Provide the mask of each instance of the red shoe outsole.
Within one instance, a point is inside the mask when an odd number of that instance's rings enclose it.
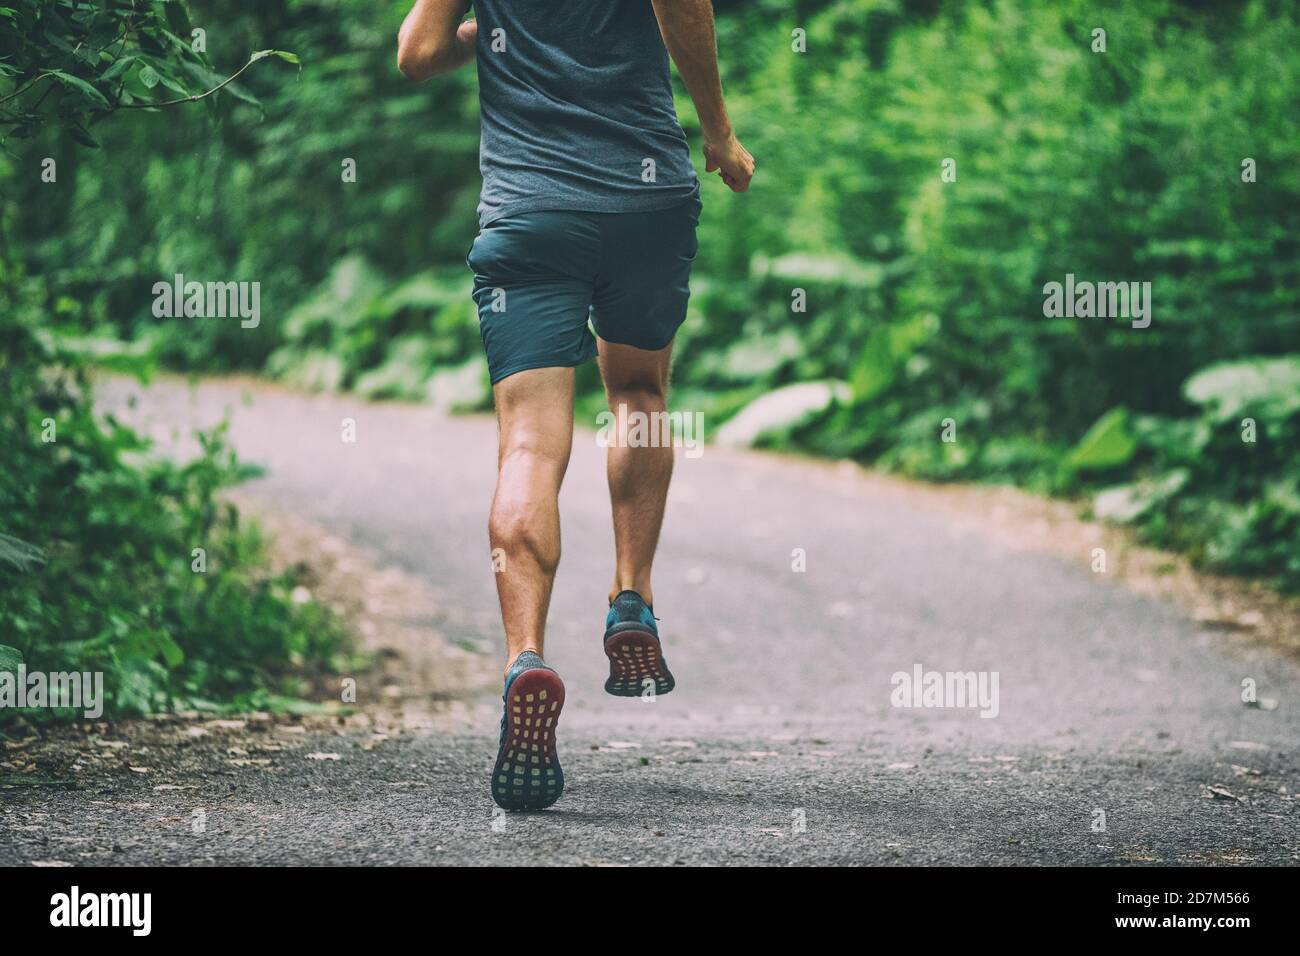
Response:
[[[492,776],[491,789],[495,803],[507,810],[543,809],[555,803],[563,792],[564,780],[556,749],[556,731],[565,696],[564,685],[558,674],[548,669],[536,668],[520,674],[510,686],[506,703],[507,730]]]
[[[658,639],[649,631],[629,629],[615,633],[605,640],[605,651],[610,661],[610,674],[604,689],[613,696],[640,697],[649,693],[652,687],[655,695],[669,693],[675,686],[675,681],[664,660]]]

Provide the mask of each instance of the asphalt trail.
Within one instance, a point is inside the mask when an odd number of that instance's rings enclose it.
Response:
[[[591,433],[579,433],[562,497],[564,550],[552,608],[547,657],[568,686],[560,748],[567,780],[566,796],[549,812],[501,816],[487,794],[500,704],[480,694],[471,730],[423,732],[367,750],[344,734],[335,740],[340,760],[288,760],[269,771],[195,770],[193,790],[158,793],[143,779],[90,790],[6,793],[6,821],[38,819],[41,829],[0,832],[0,863],[42,859],[78,840],[86,862],[765,864],[852,863],[1295,864],[1300,858],[1295,745],[1300,736],[1300,667],[1265,650],[1230,646],[1163,603],[1132,594],[1078,562],[1011,550],[842,467],[709,448],[698,460],[679,457],[656,573],[656,606],[678,690],[652,702],[607,697],[600,640],[613,554],[602,455]],[[232,415],[232,440],[242,456],[269,469],[247,492],[270,506],[305,516],[431,582],[440,600],[439,629],[459,643],[496,655],[501,643],[485,530],[494,473],[495,427],[484,415],[450,419],[423,408],[212,381],[197,391],[165,380],[144,391],[130,417],[166,437],[173,429]],[[925,670],[998,673],[997,715],[985,719],[973,708],[892,707],[892,674]],[[1242,706],[1240,686],[1246,676],[1280,704],[1273,711]],[[197,804],[210,808],[207,833],[192,835],[186,819]],[[118,406],[137,387],[113,382],[105,397]],[[341,441],[342,419],[355,419],[357,442]],[[794,549],[804,549],[806,571],[792,571]]]

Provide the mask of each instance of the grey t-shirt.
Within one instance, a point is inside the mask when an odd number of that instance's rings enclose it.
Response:
[[[481,111],[480,165],[483,183],[478,213],[481,227],[501,217],[538,209],[607,212],[645,211],[670,207],[693,197],[699,188],[687,141],[675,113],[667,56],[650,0],[472,0],[478,22],[477,58]]]

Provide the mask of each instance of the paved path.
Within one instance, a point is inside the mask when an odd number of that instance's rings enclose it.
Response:
[[[591,434],[579,433],[562,498],[564,553],[552,607],[548,657],[568,685],[560,745],[569,789],[549,813],[496,816],[486,788],[499,712],[490,697],[478,698],[472,732],[429,732],[367,750],[346,736],[336,739],[339,761],[287,761],[268,772],[195,773],[195,790],[158,794],[143,781],[95,791],[8,794],[13,806],[42,816],[43,838],[75,835],[121,862],[684,863],[1287,863],[1300,861],[1300,777],[1294,751],[1300,736],[1300,668],[1268,651],[1233,648],[1162,603],[1134,595],[1077,565],[1035,553],[1013,552],[919,504],[901,483],[866,481],[834,466],[710,449],[698,460],[679,459],[656,576],[657,606],[678,690],[654,702],[607,697],[600,635],[613,554],[601,455]],[[295,395],[277,389],[209,382],[197,394],[166,380],[146,392],[134,417],[168,427],[233,415],[232,438],[241,455],[270,469],[246,491],[274,507],[305,515],[433,583],[442,609],[437,625],[453,639],[495,654],[501,642],[484,531],[494,472],[495,428],[488,417],[447,418],[417,407]],[[924,669],[998,673],[998,716],[985,720],[973,709],[891,707],[892,674]],[[48,856],[50,844],[0,840],[0,861]],[[1272,711],[1242,706],[1239,683],[1247,676],[1280,705]],[[192,837],[185,817],[198,802],[211,808],[208,835]],[[356,419],[356,444],[339,439],[343,418]],[[796,547],[806,552],[806,572],[791,570]],[[1245,799],[1209,798],[1208,785]]]

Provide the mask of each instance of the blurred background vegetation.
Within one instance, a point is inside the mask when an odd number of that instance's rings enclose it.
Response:
[[[1134,523],[1151,542],[1187,551],[1198,563],[1300,590],[1300,191],[1297,4],[1280,0],[1093,3],[1059,0],[717,0],[719,43],[732,122],[760,165],[751,193],[738,198],[708,176],[691,315],[678,340],[674,407],[704,411],[711,430],[732,440],[850,458],[928,479],[998,481],[1089,499],[1098,516]],[[476,230],[478,109],[473,69],[412,87],[394,69],[395,33],[408,4],[334,0],[193,1],[157,3],[0,0],[1,271],[7,297],[5,374],[11,377],[31,330],[100,354],[144,356],[186,371],[256,370],[300,386],[432,402],[454,410],[490,406],[464,256]],[[261,282],[262,325],[253,330],[227,319],[154,319],[152,285],[179,272],[194,280]],[[1043,285],[1070,274],[1084,281],[1152,282],[1152,326],[1137,330],[1121,319],[1043,317]],[[24,518],[29,420],[6,443],[5,471],[20,489],[0,501],[0,531],[19,527],[39,545],[50,533],[40,520]],[[196,103],[142,110],[140,106],[210,90],[264,49],[292,53],[252,64],[234,83]],[[595,367],[581,369],[579,417],[589,422],[601,399]],[[38,417],[19,377],[6,387],[4,415]],[[678,109],[699,160],[694,112],[683,94]],[[55,160],[57,183],[41,182],[43,160]],[[941,179],[943,160],[955,160],[955,182]]]

